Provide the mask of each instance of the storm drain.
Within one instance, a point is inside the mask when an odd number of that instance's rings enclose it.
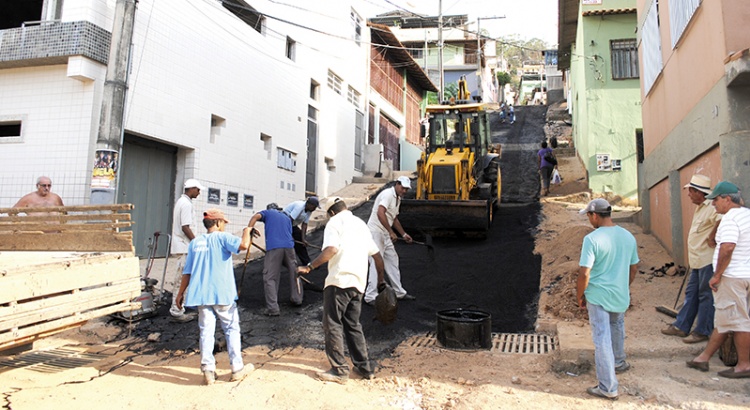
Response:
[[[0,373],[18,368],[28,368],[35,371],[46,373],[53,373],[84,366],[102,359],[108,356],[102,354],[88,353],[85,349],[66,346],[50,350],[24,353],[12,359],[0,359]]]
[[[557,349],[556,338],[552,336],[541,334],[523,334],[501,333],[492,333],[492,343],[491,352],[495,352],[511,354],[547,354],[551,353]],[[415,347],[440,347],[437,341],[435,332],[429,332],[423,336],[416,337],[411,341],[410,346]]]

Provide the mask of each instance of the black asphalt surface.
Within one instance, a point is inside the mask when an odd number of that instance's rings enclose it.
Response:
[[[534,235],[539,224],[540,206],[538,202],[539,182],[536,169],[536,152],[544,137],[543,129],[546,107],[516,107],[516,124],[501,123],[496,115],[492,121],[493,141],[503,144],[501,165],[503,182],[503,202],[495,214],[487,240],[434,237],[435,259],[431,260],[424,246],[399,242],[395,246],[399,254],[403,287],[418,300],[399,302],[398,320],[387,326],[373,320],[374,312],[372,307],[364,305],[361,319],[372,357],[376,359],[387,356],[394,348],[408,337],[435,331],[438,311],[457,308],[480,310],[492,314],[492,332],[532,333],[536,318],[542,257],[534,254]],[[262,259],[248,264],[239,301],[244,345],[268,344],[277,348],[296,346],[323,348],[322,317],[322,293],[306,289],[303,307],[294,307],[289,304],[289,284],[283,277],[280,293],[281,317],[263,317]],[[134,333],[145,336],[154,332],[162,332],[161,341],[148,347],[154,350],[176,350],[197,349],[198,323],[176,324],[168,317],[167,306],[162,306],[158,317],[139,322],[134,327]],[[321,288],[327,271],[324,266],[307,276]],[[354,211],[356,215],[367,221],[372,205],[372,200]],[[308,235],[308,241],[318,246],[322,243],[322,230]],[[244,267],[238,266],[236,273],[239,282]],[[320,252],[310,248],[313,259]]]

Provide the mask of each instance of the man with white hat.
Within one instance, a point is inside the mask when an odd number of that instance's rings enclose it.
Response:
[[[715,234],[721,217],[706,196],[711,193],[711,178],[696,173],[684,187],[691,202],[698,206],[695,210],[688,236],[688,252],[690,271],[690,276],[685,291],[684,303],[677,316],[675,321],[661,332],[666,335],[682,337],[684,343],[696,343],[708,340],[714,328],[714,300],[709,281],[713,274],[712,260],[715,246]],[[697,317],[697,322],[693,332],[691,329]]]
[[[625,360],[624,342],[625,336],[624,315],[630,304],[630,284],[634,280],[637,270],[638,257],[636,240],[630,232],[614,224],[611,217],[611,206],[605,199],[598,198],[591,201],[580,213],[588,216],[589,221],[595,230],[584,237],[582,246],[577,283],[577,301],[581,308],[587,308],[595,350],[595,366],[598,385],[587,389],[587,393],[593,396],[616,401],[618,395],[618,382],[616,374],[626,371],[631,367]]]
[[[411,187],[411,180],[405,176],[401,176],[395,181],[395,185],[382,191],[376,198],[367,224],[384,260],[386,275],[399,300],[415,300],[416,298],[408,293],[402,286],[399,265],[399,258],[395,248],[394,243],[400,235],[405,242],[410,243],[414,240],[406,233],[399,222],[398,217],[401,199]],[[371,263],[367,287],[364,299],[366,303],[373,304],[377,296],[377,277],[374,265]]]
[[[193,207],[192,200],[197,197],[204,188],[198,180],[194,179],[189,179],[184,182],[184,192],[176,202],[174,207],[170,256],[177,265],[177,274],[176,278],[181,278],[184,266],[185,259],[190,242],[195,238],[195,229],[193,217]],[[197,316],[193,313],[186,315],[184,307],[179,307],[175,302],[177,291],[180,284],[179,280],[174,283],[173,299],[170,314],[177,320],[186,322],[192,320]]]

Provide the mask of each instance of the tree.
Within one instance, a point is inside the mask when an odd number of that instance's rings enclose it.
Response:
[[[511,82],[511,75],[507,72],[497,72],[496,74],[498,81],[498,82],[501,87],[505,85],[506,84]]]

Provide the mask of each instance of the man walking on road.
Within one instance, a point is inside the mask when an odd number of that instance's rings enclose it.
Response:
[[[252,228],[244,227],[241,239],[224,231],[228,221],[221,210],[209,209],[204,214],[203,223],[208,232],[196,238],[190,243],[179,290],[176,297],[177,308],[183,309],[183,305],[197,308],[199,317],[201,365],[205,384],[210,385],[216,381],[216,362],[213,353],[215,341],[214,337],[217,318],[220,323],[225,336],[232,374],[229,381],[240,381],[253,369],[253,365],[244,366],[241,349],[240,322],[236,302],[238,298],[231,256],[249,248]]]
[[[295,201],[289,204],[284,208],[283,212],[289,216],[292,220],[292,235],[295,242],[294,245],[295,252],[301,264],[305,265],[310,262],[310,258],[307,249],[306,235],[309,221],[311,215],[314,210],[320,208],[318,197],[311,196],[304,201]]]
[[[383,258],[387,277],[399,300],[415,300],[416,298],[408,293],[402,286],[399,264],[399,258],[394,245],[399,233],[405,242],[412,243],[412,238],[403,229],[398,219],[399,208],[401,199],[411,187],[411,180],[405,176],[401,176],[396,181],[395,185],[382,191],[376,198],[367,224]],[[364,299],[366,303],[373,304],[377,294],[377,279],[374,265],[371,265],[367,288]]]
[[[294,245],[292,234],[291,220],[287,214],[283,213],[276,203],[270,203],[266,209],[256,213],[250,220],[249,225],[252,229],[259,220],[265,224],[266,253],[264,259],[263,278],[266,307],[263,313],[267,316],[280,316],[278,297],[282,267],[286,265],[290,286],[290,298],[293,306],[301,306],[303,299],[303,291],[297,276],[297,262],[293,251]]]
[[[190,242],[195,238],[195,228],[193,218],[193,207],[192,200],[198,197],[204,188],[198,180],[194,179],[189,179],[184,182],[184,192],[175,204],[173,215],[172,233],[170,254],[177,266],[177,279],[182,276],[186,256]],[[172,305],[170,308],[170,313],[177,321],[184,322],[190,321],[196,317],[195,313],[190,313],[186,314],[185,309],[177,306],[176,301],[177,290],[180,285],[180,281],[176,280],[174,285]]]
[[[328,275],[325,280],[323,322],[326,355],[332,367],[328,372],[317,373],[317,379],[345,384],[349,378],[349,367],[346,361],[344,346],[345,341],[355,369],[364,379],[374,379],[374,367],[369,358],[365,339],[360,321],[361,306],[368,273],[368,255],[374,260],[378,289],[385,287],[383,260],[369,230],[363,221],[351,213],[340,198],[332,197],[326,204],[326,214],[330,219],[325,227],[322,253],[306,266],[298,268],[299,273],[306,274],[328,262]]]
[[[690,268],[690,276],[685,291],[684,303],[677,316],[675,322],[661,331],[663,334],[682,337],[684,343],[697,343],[707,340],[713,331],[714,307],[713,295],[708,283],[713,274],[712,259],[716,244],[715,239],[716,228],[721,217],[706,196],[711,193],[711,180],[707,176],[696,174],[691,178],[691,182],[684,186],[688,191],[688,196],[693,204],[697,205],[688,236],[688,252]],[[695,329],[690,331],[697,316],[697,321]]]
[[[587,393],[594,396],[612,400],[616,400],[618,396],[618,381],[615,374],[629,370],[630,365],[625,361],[624,342],[625,337],[624,314],[630,303],[629,285],[634,280],[637,269],[638,258],[636,240],[630,232],[614,224],[611,218],[611,206],[606,200],[599,198],[590,202],[580,213],[588,216],[589,221],[595,230],[584,237],[579,265],[580,267],[577,282],[577,298],[579,307],[588,309],[589,318],[595,349],[595,363],[598,385],[587,389]]]
[[[716,234],[716,248],[713,259],[714,274],[709,281],[709,285],[713,291],[715,304],[714,328],[706,347],[701,354],[686,363],[688,367],[707,372],[709,368],[709,360],[725,341],[729,332],[733,332],[733,338],[737,353],[738,360],[735,367],[718,372],[719,376],[730,378],[750,378],[750,281],[750,209],[742,206],[743,201],[738,187],[730,182],[722,180],[706,198],[711,199],[717,212],[723,215]]]

